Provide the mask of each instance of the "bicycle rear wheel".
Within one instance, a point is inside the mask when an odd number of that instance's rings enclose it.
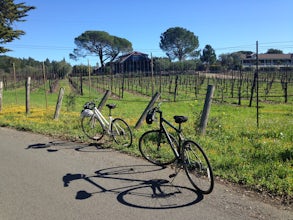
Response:
[[[201,192],[205,194],[208,194],[212,192],[214,185],[214,180],[212,168],[207,157],[205,153],[202,149],[196,142],[190,140],[183,142],[183,154],[184,168],[189,180],[194,187]]]
[[[132,134],[131,130],[129,126],[123,119],[119,118],[116,118],[112,121],[111,126],[111,133],[114,140],[117,144],[122,146],[125,147],[130,147],[132,143]]]
[[[104,130],[102,125],[100,121],[93,115],[89,117],[87,116],[82,117],[81,122],[81,126],[84,133],[87,137],[93,140],[99,141],[103,136],[104,134]]]
[[[176,157],[170,145],[169,144],[165,133],[163,133],[159,130],[151,130],[146,132],[140,137],[139,142],[139,149],[143,157],[150,162],[156,165],[162,166],[167,165],[173,163],[176,159]],[[174,144],[174,146],[178,147],[178,143],[176,139],[171,135],[170,136],[171,140]]]

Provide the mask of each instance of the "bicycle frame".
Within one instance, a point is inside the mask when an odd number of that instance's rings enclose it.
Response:
[[[181,145],[184,139],[184,137],[182,133],[181,126],[179,123],[179,128],[177,128],[165,119],[162,116],[162,111],[158,110],[155,111],[158,112],[160,116],[159,122],[160,126],[160,131],[166,135],[168,142],[171,147],[173,152],[177,159],[177,160],[182,158],[180,158],[181,152]],[[180,149],[175,149],[178,147],[174,146],[174,145],[170,137],[169,133],[164,125],[164,123],[168,125],[170,127],[178,134],[179,138],[179,144],[178,148]]]
[[[102,114],[99,109],[95,107],[94,110],[94,114],[93,116],[97,118],[99,120],[103,127],[103,130],[107,132],[110,135],[112,135],[111,130],[112,132],[113,128],[111,128],[112,124],[112,122],[114,119],[110,114],[109,117],[109,121],[107,121],[107,120]],[[118,134],[119,132],[119,130],[123,130],[123,128],[116,124],[114,125],[114,129],[115,129]]]
[[[94,114],[93,116],[97,118],[100,122],[102,125],[104,130],[108,132],[109,135],[111,130],[110,126],[111,124],[111,123],[113,120],[112,116],[109,116],[109,121],[107,121],[107,120],[102,114],[99,109],[95,107],[94,110]]]

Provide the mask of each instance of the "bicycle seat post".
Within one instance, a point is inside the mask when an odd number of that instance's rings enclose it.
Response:
[[[109,116],[113,116],[111,114],[111,110],[115,108],[117,106],[114,104],[108,104],[106,105],[109,109]]]
[[[181,128],[181,124],[187,121],[189,119],[185,116],[174,116],[175,122],[178,123],[179,127],[178,125],[179,128],[178,128],[180,132],[182,131]]]
[[[179,132],[181,133],[182,132],[181,125],[183,123],[179,123],[178,128]]]

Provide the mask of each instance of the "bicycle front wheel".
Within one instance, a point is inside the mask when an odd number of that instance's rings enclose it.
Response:
[[[146,132],[140,137],[139,142],[139,149],[143,157],[150,162],[156,165],[162,166],[167,165],[173,163],[176,159],[176,157],[168,141],[165,133],[163,133],[159,130],[151,130]],[[178,143],[176,139],[171,135],[169,135],[171,140],[175,147],[177,147]]]
[[[125,147],[129,147],[131,146],[133,137],[132,136],[132,132],[129,126],[123,119],[119,118],[116,118],[112,121],[111,126],[111,133],[114,140],[117,144],[122,146]]]
[[[214,180],[212,168],[207,157],[205,153],[202,149],[196,142],[188,140],[183,143],[183,154],[184,168],[189,180],[194,187],[201,192],[205,194],[208,194],[212,192],[214,185]]]
[[[103,136],[104,134],[104,130],[102,125],[100,121],[93,115],[89,117],[87,116],[82,117],[81,122],[81,126],[84,133],[87,137],[93,140],[99,141]]]

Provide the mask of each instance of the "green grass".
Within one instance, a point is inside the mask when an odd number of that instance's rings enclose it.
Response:
[[[216,176],[258,191],[281,197],[284,202],[292,204],[293,194],[293,115],[292,100],[287,104],[264,102],[260,104],[259,127],[257,128],[255,107],[248,107],[248,101],[243,101],[242,106],[219,103],[212,103],[206,136],[199,136],[196,131],[200,113],[203,107],[203,101],[163,102],[161,106],[165,118],[172,122],[174,115],[186,115],[190,119],[183,126],[186,136],[198,142],[206,152],[210,160]],[[66,80],[60,82],[60,86],[65,88],[65,95],[59,120],[53,120],[58,91],[53,94],[47,94],[48,108],[46,106],[44,90],[40,88],[31,93],[31,110],[29,115],[25,114],[24,89],[17,89],[17,104],[15,97],[15,91],[4,91],[2,112],[0,112],[0,126],[7,126],[76,141],[90,142],[80,128],[80,112],[85,102],[94,98],[101,99],[105,93],[92,90],[90,94],[88,88],[84,87],[84,96],[73,95],[74,102],[70,102],[69,96],[73,94]],[[124,149],[114,145],[107,146],[138,156],[138,139],[144,132],[156,127],[156,122],[149,126],[145,123],[138,129],[133,128],[150,100],[150,97],[141,96],[125,92],[123,99],[110,97],[106,103],[117,103],[117,108],[113,110],[113,116],[125,119],[133,129],[134,139],[132,148]],[[107,116],[108,110],[103,107],[102,113]]]

